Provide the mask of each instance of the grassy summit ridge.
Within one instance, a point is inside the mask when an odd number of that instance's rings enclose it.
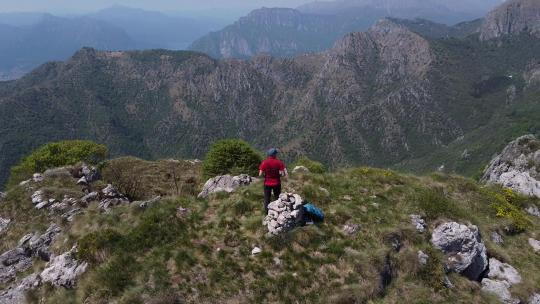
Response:
[[[9,248],[28,231],[45,229],[51,221],[58,222],[64,231],[52,246],[54,252],[65,252],[75,243],[79,244],[78,258],[90,262],[90,267],[73,290],[44,287],[27,295],[32,304],[42,298],[44,303],[111,303],[285,303],[496,303],[491,297],[480,291],[480,285],[456,274],[448,275],[455,288],[445,288],[441,253],[431,247],[429,232],[418,233],[410,222],[410,214],[422,214],[431,229],[445,220],[453,220],[463,223],[470,222],[478,226],[490,255],[514,266],[523,277],[523,283],[513,286],[512,293],[524,300],[540,285],[540,260],[526,242],[540,232],[540,219],[523,213],[523,207],[540,204],[540,200],[521,197],[497,187],[487,187],[465,178],[440,174],[425,176],[404,175],[392,171],[363,167],[322,174],[292,175],[285,183],[285,190],[295,192],[323,209],[328,217],[325,223],[301,228],[280,237],[266,237],[266,228],[262,226],[262,194],[260,183],[239,190],[234,194],[215,194],[208,199],[196,199],[194,193],[168,194],[162,202],[144,210],[135,205],[120,205],[103,214],[94,203],[70,225],[52,214],[34,209],[29,198],[31,192],[19,186],[9,191],[7,198],[0,206],[0,215],[13,218],[13,225],[1,236],[3,249]],[[59,194],[77,190],[73,182],[59,178],[48,178],[41,186]],[[157,170],[155,163],[140,161],[137,169],[149,181],[159,181],[168,172]],[[504,245],[493,244],[489,236],[494,230],[504,235]],[[428,264],[421,267],[416,256],[419,249],[430,255]],[[344,225],[361,225],[357,233],[349,234],[343,230]],[[186,163],[190,177],[200,171]],[[251,251],[256,245],[262,249],[262,254],[252,256]]]

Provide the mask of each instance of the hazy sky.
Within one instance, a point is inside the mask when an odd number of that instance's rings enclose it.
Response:
[[[311,2],[314,0],[0,0],[0,12],[21,12],[33,11],[59,13],[76,13],[94,11],[117,4],[132,7],[142,8],[150,10],[177,12],[206,10],[219,8],[240,9],[247,9],[258,8],[263,6],[272,7],[296,7],[304,3]]]

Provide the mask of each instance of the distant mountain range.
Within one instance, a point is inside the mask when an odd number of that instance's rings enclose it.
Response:
[[[8,13],[0,14],[0,80],[16,79],[42,64],[49,61],[66,60],[82,47],[91,47],[102,50],[125,50],[163,48],[172,49],[184,49],[196,38],[211,31],[222,27],[224,22],[208,18],[193,19],[175,16],[170,16],[160,13],[118,6],[115,6],[86,16],[68,17],[59,17],[48,14],[32,13]]]
[[[203,52],[215,58],[246,58],[261,53],[266,53],[280,57],[289,57],[306,53],[316,53],[330,48],[339,39],[349,32],[365,30],[371,26],[378,20],[384,17],[390,17],[404,19],[420,19],[450,25],[475,19],[483,16],[491,9],[502,1],[492,0],[477,1],[475,5],[466,5],[465,1],[421,0],[342,0],[340,1],[316,2],[304,5],[297,9],[265,8],[256,10],[220,31],[211,33],[199,39],[193,43],[190,49]]]
[[[367,31],[348,34],[327,51],[317,54],[286,58],[256,56],[248,60],[217,60],[199,53],[180,51],[104,52],[86,47],[65,63],[48,63],[19,80],[0,84],[0,180],[5,179],[9,168],[23,155],[45,142],[62,139],[84,138],[106,143],[114,155],[132,154],[146,158],[177,157],[201,158],[210,144],[220,138],[237,137],[245,139],[260,148],[276,145],[282,147],[285,157],[291,159],[301,153],[332,166],[360,164],[428,171],[441,167],[451,171],[472,175],[511,139],[526,133],[540,133],[540,43],[535,30],[540,24],[540,2],[521,10],[527,0],[512,0],[513,6],[501,6],[472,31],[467,23],[454,27],[424,22],[383,19]],[[496,25],[500,23],[529,25],[512,31]],[[446,33],[460,33],[449,40]],[[496,16],[511,16],[507,20]]]

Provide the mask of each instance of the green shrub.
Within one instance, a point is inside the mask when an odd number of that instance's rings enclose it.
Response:
[[[257,175],[258,171],[258,167],[262,159],[261,155],[257,152],[245,141],[237,139],[229,139],[219,141],[213,144],[206,156],[203,166],[203,172],[206,177],[211,177],[228,174],[236,175],[241,174],[249,174],[253,176]]]
[[[27,156],[17,165],[12,168],[8,185],[12,186],[31,177],[33,173],[42,172],[48,169],[62,166],[73,165],[79,162],[85,162],[89,164],[96,164],[104,160],[108,155],[108,150],[104,145],[100,145],[91,141],[77,140],[65,141],[49,143],[44,145],[37,149]]]
[[[310,172],[315,173],[321,174],[326,172],[326,170],[325,166],[321,163],[317,161],[312,160],[305,156],[303,156],[297,160],[293,166],[293,168],[297,166],[303,166],[307,168]]]
[[[91,233],[85,236],[78,242],[79,248],[77,255],[78,258],[86,261],[93,264],[96,263],[101,263],[105,261],[108,256],[114,248],[123,237],[117,231],[110,229],[104,229],[104,230],[96,232]]]

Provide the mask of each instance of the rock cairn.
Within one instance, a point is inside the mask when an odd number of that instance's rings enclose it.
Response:
[[[279,196],[279,199],[269,204],[268,209],[269,209],[268,214],[263,221],[263,225],[267,226],[270,235],[277,235],[289,231],[297,227],[302,225],[304,215],[303,200],[299,195],[290,193],[284,193]]]

